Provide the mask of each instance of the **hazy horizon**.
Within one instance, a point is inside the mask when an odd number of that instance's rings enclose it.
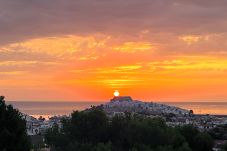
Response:
[[[6,100],[6,102],[46,102],[55,103],[53,102],[61,103],[65,103],[63,102],[70,103],[105,103],[111,101],[109,100],[97,100],[93,101],[89,100],[80,100],[75,101],[71,100],[70,102],[70,100],[66,101],[62,100],[49,100],[45,101],[39,100],[32,101],[28,100],[16,100],[18,101],[12,100]],[[173,101],[169,100],[170,101],[166,100],[146,100],[134,99],[136,100],[144,102],[150,102],[165,103],[169,103],[167,102],[174,103],[227,103],[227,101],[211,101],[213,100],[208,101],[204,100],[205,101],[197,100],[193,100],[195,101],[191,100],[192,101],[188,100],[177,101],[171,100]]]
[[[58,115],[68,115],[77,110],[83,110],[92,106],[95,106],[106,103],[108,102],[39,102],[41,101],[35,102],[9,102],[8,100],[7,104],[11,104],[16,108],[18,108],[22,113],[30,115],[35,117],[38,118],[39,116],[43,116],[47,118],[51,116]],[[172,106],[179,107],[183,109],[193,110],[195,114],[206,114],[223,115],[227,115],[227,102],[155,102],[157,103],[161,103]]]

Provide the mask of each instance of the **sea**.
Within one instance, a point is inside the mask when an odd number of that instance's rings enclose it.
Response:
[[[42,116],[48,119],[49,117],[54,116],[69,115],[74,111],[80,111],[90,107],[93,106],[99,105],[104,103],[106,102],[27,102],[29,101],[24,102],[20,101],[20,102],[13,101],[11,102],[7,102],[7,104],[11,104],[21,112],[32,116],[38,118],[36,117]],[[193,110],[195,114],[200,114],[227,115],[227,102],[156,102],[158,103],[167,104],[167,105],[179,107],[184,109]]]

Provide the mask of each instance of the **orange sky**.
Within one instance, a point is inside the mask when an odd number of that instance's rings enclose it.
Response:
[[[5,95],[10,101],[105,101],[112,97],[114,90],[119,90],[122,95],[130,95],[134,98],[147,101],[226,101],[227,95],[227,40],[226,24],[227,16],[223,15],[227,4],[223,4],[209,0],[203,5],[193,0],[189,2],[176,0],[164,1],[156,1],[136,0],[125,2],[117,0],[113,2],[89,1],[83,2],[68,0],[64,2],[57,0],[55,4],[51,4],[48,0],[44,2],[28,2],[21,0],[21,2],[0,2],[0,9],[4,12],[0,16],[0,35],[0,90],[0,94]],[[163,12],[157,8],[164,8]],[[23,7],[24,11],[18,11]]]

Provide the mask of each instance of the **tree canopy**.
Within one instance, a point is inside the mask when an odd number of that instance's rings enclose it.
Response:
[[[12,105],[6,105],[3,96],[0,96],[0,150],[3,151],[29,151],[30,149],[30,141],[27,135],[26,134],[26,121],[22,119],[22,114],[16,109],[14,109]]]
[[[63,120],[63,128],[59,129],[57,125],[51,129],[49,129],[46,135],[46,140],[49,145],[53,147],[51,148],[56,151],[90,151],[211,151],[213,144],[213,140],[208,134],[199,132],[192,126],[188,126],[176,128],[168,127],[162,119],[158,118],[151,119],[151,118],[136,117],[129,114],[125,116],[116,116],[112,118],[108,118],[104,112],[100,110],[94,110],[90,111],[74,112],[73,111],[71,119],[67,119]]]

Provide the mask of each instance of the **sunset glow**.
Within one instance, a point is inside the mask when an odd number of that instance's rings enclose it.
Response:
[[[116,90],[115,89],[114,96],[117,97],[118,97],[120,93]]]
[[[25,2],[19,5],[15,2],[1,2],[0,8],[5,15],[0,15],[1,26],[0,31],[0,94],[8,96],[8,100],[21,101],[19,100],[30,101],[108,101],[112,96],[116,89],[124,95],[130,95],[137,99],[148,101],[224,101],[227,97],[227,40],[226,23],[222,20],[227,18],[225,11],[221,5],[213,5],[211,1],[202,5],[196,1],[190,1],[171,0],[167,2],[139,0],[131,1],[110,1],[103,3],[96,1],[96,3],[85,1],[75,2],[70,0],[64,5],[58,0],[52,5],[50,1],[32,2],[28,4],[25,0],[21,0]],[[223,19],[214,15],[223,16]],[[27,5],[34,9],[28,9]]]

